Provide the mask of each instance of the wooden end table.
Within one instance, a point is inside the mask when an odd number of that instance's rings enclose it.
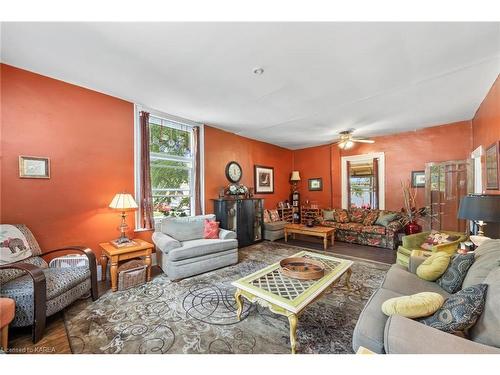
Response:
[[[110,271],[112,292],[116,291],[118,286],[118,262],[126,260],[141,257],[145,257],[145,263],[147,266],[147,281],[150,281],[151,277],[151,256],[154,246],[154,245],[143,240],[139,239],[132,240],[138,244],[135,246],[117,248],[108,242],[99,244],[100,248],[102,249],[101,260],[102,271],[101,280],[105,282],[106,278],[107,264],[109,259],[111,263]]]
[[[308,227],[302,224],[287,224],[284,229],[285,241],[286,243],[288,240],[288,234],[300,234],[318,237],[324,238],[323,239],[324,250],[326,250],[328,246],[328,238],[331,238],[332,247],[334,244],[334,240],[335,228],[331,227],[316,226],[312,227]]]

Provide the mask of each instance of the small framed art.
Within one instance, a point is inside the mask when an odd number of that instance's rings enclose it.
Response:
[[[425,187],[425,171],[412,171],[411,174],[411,183],[412,187],[416,188]]]
[[[19,178],[27,178],[50,179],[50,159],[46,157],[20,156],[19,157]]]
[[[322,191],[322,178],[311,178],[313,179],[308,179],[308,190],[311,191]]]
[[[274,167],[267,167],[258,165],[254,165],[254,172],[255,194],[261,194],[274,193]]]
[[[499,159],[499,145],[500,141],[497,141],[487,148],[485,154],[486,183],[486,190],[499,190],[500,186],[499,179],[500,160]]]

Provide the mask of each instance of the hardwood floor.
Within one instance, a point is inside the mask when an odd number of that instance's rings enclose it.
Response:
[[[64,323],[63,312],[60,312],[47,319],[47,324],[44,338],[34,345],[31,340],[31,327],[19,328],[12,328],[9,333],[9,353],[53,354],[70,354],[71,350]],[[322,239],[298,235],[296,239],[289,239],[288,244],[308,248],[326,254],[336,254],[350,256],[390,264],[395,263],[396,252],[392,250],[345,243],[336,241],[333,247],[331,246],[324,253]],[[107,282],[99,282],[99,295],[103,294],[110,289],[109,277]],[[152,278],[162,273],[161,269],[156,266],[152,266]],[[276,242],[284,243],[284,239]]]
[[[380,262],[388,264],[393,264],[396,260],[396,250],[366,246],[336,241],[333,247],[330,245],[325,252],[323,249],[323,239],[309,236],[297,235],[296,239],[288,238],[288,244],[308,248],[326,254],[336,254],[348,256]],[[285,243],[284,239],[275,241],[279,243]]]

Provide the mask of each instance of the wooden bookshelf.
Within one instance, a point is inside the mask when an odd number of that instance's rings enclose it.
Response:
[[[290,207],[291,208],[278,208],[278,212],[281,219],[290,223],[293,223],[293,216],[294,208]]]
[[[315,219],[319,216],[321,215],[321,210],[322,209],[318,208],[301,207],[301,212],[300,216],[301,220],[301,224],[306,224],[308,219]]]

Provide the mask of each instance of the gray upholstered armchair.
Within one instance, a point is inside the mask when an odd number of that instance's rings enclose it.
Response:
[[[45,326],[46,318],[60,311],[79,298],[90,292],[93,300],[98,299],[96,261],[94,253],[86,247],[70,246],[42,253],[39,245],[31,232],[26,226],[21,224],[15,225],[0,224],[0,296],[14,299],[16,303],[15,317],[11,324],[12,327],[33,326],[32,337],[35,343],[43,337]],[[89,266],[60,268],[49,268],[47,263],[43,258],[47,255],[62,251],[67,252],[79,252],[87,256]]]

